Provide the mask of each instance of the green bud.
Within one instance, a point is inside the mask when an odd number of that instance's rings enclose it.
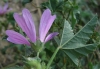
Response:
[[[40,59],[35,57],[36,58],[32,58],[30,57],[26,59],[28,60],[24,63],[26,63],[26,67],[30,68],[30,69],[34,68],[32,69],[42,69],[40,61]]]
[[[31,43],[31,46],[33,50],[37,53],[41,47],[42,46],[36,45],[33,43]]]
[[[46,69],[46,65],[45,62],[41,62],[43,63],[40,65],[42,65],[42,69]]]

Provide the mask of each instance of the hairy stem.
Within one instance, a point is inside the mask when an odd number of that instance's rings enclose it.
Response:
[[[50,69],[49,68],[52,62],[60,48],[59,46],[55,51],[50,60],[48,64],[47,65],[46,69]]]

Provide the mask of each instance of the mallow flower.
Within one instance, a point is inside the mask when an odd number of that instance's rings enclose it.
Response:
[[[11,8],[8,8],[8,3],[7,3],[3,6],[5,7],[0,6],[0,15],[1,15],[5,14],[11,10]]]
[[[12,30],[6,30],[6,33],[8,36],[7,40],[13,43],[18,44],[25,44],[29,46],[30,46],[30,42],[35,43],[37,38],[36,37],[36,31],[34,22],[32,18],[32,16],[28,9],[23,9],[22,11],[22,15],[17,14],[19,13],[14,13],[14,15],[13,15],[15,20],[16,20],[17,23],[20,28],[21,26],[22,31],[25,32],[25,33],[29,39],[28,41],[24,36],[19,33],[16,32]],[[56,15],[51,15],[51,11],[48,9],[46,9],[43,13],[40,21],[39,32],[39,36],[38,36],[40,41],[43,43],[44,43],[50,40],[56,36],[57,34],[58,36],[58,32],[56,32],[50,33],[47,37],[47,34],[53,23],[56,17]]]

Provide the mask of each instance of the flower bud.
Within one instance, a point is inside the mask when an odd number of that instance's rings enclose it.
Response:
[[[40,59],[35,57],[36,58],[32,58],[30,57],[26,59],[28,60],[24,63],[26,63],[26,67],[31,68],[38,69],[42,69],[40,62]]]

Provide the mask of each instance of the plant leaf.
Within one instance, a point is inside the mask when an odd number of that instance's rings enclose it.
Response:
[[[72,29],[67,20],[66,22],[65,20],[64,27],[61,40],[60,43],[61,51],[62,49],[64,53],[77,65],[79,64],[79,58],[78,60],[79,57],[84,55],[87,56],[87,54],[91,52],[95,49],[97,45],[95,44],[86,44],[87,42],[90,38],[90,37],[93,33],[94,27],[96,26],[97,22],[97,16],[94,16],[80,31],[74,35],[72,31]]]
[[[88,46],[80,48],[74,49],[69,49],[67,50],[63,49],[63,51],[67,56],[68,54],[68,56],[78,67],[79,61],[78,57],[79,59],[79,57],[84,55],[85,56],[89,55],[87,54],[90,53],[95,49],[97,45],[95,44],[88,44]]]
[[[74,35],[72,28],[69,23],[69,22],[65,20],[64,25],[63,33],[62,36],[60,44],[61,47],[65,42],[66,44],[66,40],[67,41],[73,37]]]
[[[62,35],[63,37],[62,36],[61,41],[62,39],[61,44],[62,49],[74,49],[83,47],[87,46],[86,43],[90,38],[88,38],[92,35],[95,25],[96,27],[97,21],[97,16],[94,16],[82,29],[71,38],[71,36],[69,40],[68,40],[63,39],[67,37],[72,34],[66,34],[67,32],[66,33],[67,29],[66,31],[64,27],[64,31]],[[64,42],[62,42],[63,40]],[[64,40],[65,40],[66,41],[64,41]]]

